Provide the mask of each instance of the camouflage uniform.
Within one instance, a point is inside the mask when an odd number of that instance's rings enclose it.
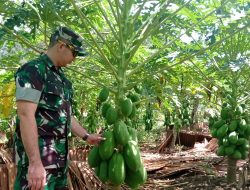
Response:
[[[47,169],[46,172],[46,184],[44,190],[68,190],[67,183],[67,168],[60,168],[56,169]],[[28,168],[26,167],[19,167],[18,165],[18,170],[15,183],[14,186],[14,190],[29,190],[27,178]]]
[[[37,104],[37,109],[35,115],[38,131],[38,141],[41,159],[47,173],[47,180],[46,189],[52,190],[56,188],[65,189],[67,185],[67,166],[68,144],[67,138],[71,129],[72,102],[73,94],[72,84],[65,76],[61,68],[56,68],[48,56],[44,54],[40,56],[40,57],[25,64],[18,69],[15,75],[16,83],[16,100],[25,100],[33,102]],[[17,117],[16,130],[14,137],[15,147],[15,158],[18,169],[14,190],[27,189],[28,183],[26,177],[29,163],[22,141],[20,131],[20,121]],[[61,37],[72,43],[71,45],[78,44],[74,46],[76,50],[81,51],[78,55],[82,56],[87,54],[80,48],[81,38],[70,30],[61,27],[52,35],[51,39]]]

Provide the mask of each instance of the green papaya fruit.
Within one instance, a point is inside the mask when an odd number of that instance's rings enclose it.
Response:
[[[141,161],[140,151],[138,146],[136,142],[130,140],[124,148],[123,154],[125,161],[126,164],[129,169],[133,171],[137,171],[141,166],[142,162]]]
[[[224,138],[222,139],[218,139],[218,145],[221,146],[223,145],[223,142]]]
[[[130,115],[129,116],[130,120],[131,119],[135,118],[137,109],[136,108],[136,107],[133,103],[132,110],[132,111]]]
[[[114,133],[115,141],[119,144],[124,146],[125,145],[128,143],[130,135],[129,134],[126,124],[122,121],[119,121],[115,123],[114,128]]]
[[[238,135],[235,131],[230,133],[228,138],[230,143],[232,144],[236,144],[238,140]]]
[[[244,138],[238,138],[238,140],[236,144],[238,145],[242,145],[246,143],[247,140]]]
[[[238,121],[236,120],[234,120],[230,122],[229,127],[230,128],[228,128],[230,132],[235,131],[238,125]]]
[[[132,140],[136,142],[137,144],[138,142],[137,133],[136,129],[132,128],[133,127],[128,127],[128,131],[130,135],[130,140]]]
[[[211,131],[211,133],[212,137],[217,138],[217,129],[213,128]]]
[[[138,94],[136,93],[132,94],[130,94],[129,93],[128,98],[130,98],[132,102],[138,102],[140,99]]]
[[[103,161],[100,163],[99,170],[99,174],[98,176],[100,180],[104,183],[107,181],[108,181],[109,177],[108,179],[108,161]]]
[[[216,153],[217,153],[218,156],[225,156],[225,146],[219,146],[219,147]]]
[[[229,155],[233,154],[235,150],[235,146],[230,145],[230,146],[225,147],[225,154],[229,156]]]
[[[233,154],[229,156],[232,158],[236,160],[240,160],[242,157],[242,155],[240,151],[236,150],[235,150]]]
[[[246,137],[249,138],[250,136],[250,125],[248,124],[246,128],[245,133]]]
[[[239,146],[241,147],[238,147],[239,152],[240,150],[241,155],[241,159],[244,160],[247,158],[249,151],[244,148],[245,147]]]
[[[102,102],[106,101],[109,95],[109,89],[105,87],[100,91],[98,98],[101,102]]]
[[[217,131],[217,134],[218,138],[222,138],[227,135],[228,127],[227,123],[226,125],[225,123],[224,125],[220,127]]]
[[[122,154],[115,152],[117,153],[114,153],[109,162],[109,167],[108,171],[109,179],[112,184],[119,185],[123,183],[125,179],[125,166],[124,159],[122,155]]]
[[[112,155],[114,151],[115,145],[115,141],[113,133],[113,131],[106,131],[103,133],[103,137],[106,139],[103,141],[102,140],[99,146],[99,154],[101,159],[104,160],[108,160]]]
[[[215,121],[213,117],[209,117],[209,119],[208,123],[209,129],[211,129],[213,125],[215,122]]]
[[[250,148],[249,142],[247,142],[242,145],[242,146],[245,150],[249,151],[249,146]]]
[[[231,110],[229,108],[225,107],[226,108],[222,108],[221,113],[221,118],[224,120],[230,119],[230,114]]]
[[[218,128],[225,124],[227,122],[224,120],[219,120],[215,122],[213,126],[213,128]]]
[[[240,122],[239,127],[241,132],[244,132],[247,128],[247,124],[245,120],[243,119],[241,119]]]
[[[105,116],[106,120],[109,125],[111,125],[115,123],[118,117],[118,114],[116,109],[111,106],[112,107],[109,107]]]
[[[239,116],[244,112],[243,108],[239,105],[237,105],[235,109],[235,115],[239,115]]]
[[[226,97],[228,100],[231,106],[233,107],[237,105],[237,102],[234,96],[233,98],[229,93]]]
[[[107,110],[112,106],[108,103],[106,102],[102,104],[101,112],[103,117],[105,117],[107,112]]]
[[[141,185],[145,183],[147,179],[147,173],[146,168],[142,165],[136,172],[132,171],[131,170],[127,168],[126,170],[126,174],[125,183],[132,189],[136,189]]]
[[[128,97],[127,99],[121,100],[120,105],[121,111],[124,116],[127,117],[131,114],[132,110],[133,103],[132,102]]]
[[[230,142],[229,143],[228,137],[224,137],[223,140],[223,145],[225,146],[229,146]]]
[[[99,147],[95,146],[89,151],[88,156],[88,163],[91,168],[97,167],[99,164],[101,160],[99,154]]]

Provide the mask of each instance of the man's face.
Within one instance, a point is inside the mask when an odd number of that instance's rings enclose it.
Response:
[[[73,46],[67,43],[60,40],[58,40],[60,51],[60,62],[58,66],[64,67],[65,66],[66,66],[72,62],[75,58],[76,57],[78,52],[77,52]]]
[[[78,54],[78,51],[74,48],[75,47],[70,44],[65,42],[64,42],[60,40],[58,40],[58,42],[64,45],[69,49],[71,50],[73,58],[74,56],[75,58]]]

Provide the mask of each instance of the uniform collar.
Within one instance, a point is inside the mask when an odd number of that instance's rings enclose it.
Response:
[[[56,67],[53,63],[51,59],[49,58],[47,54],[42,54],[41,57],[42,61],[43,59],[47,65],[50,69],[53,69],[59,71],[61,74],[63,72],[61,68],[62,67]]]
[[[52,61],[48,56],[47,54],[42,54],[40,57],[41,59],[45,61],[46,65],[50,68],[55,67]]]

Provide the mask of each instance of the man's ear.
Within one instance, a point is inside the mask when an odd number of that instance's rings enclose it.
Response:
[[[61,48],[65,45],[61,43],[58,43],[58,47]]]

